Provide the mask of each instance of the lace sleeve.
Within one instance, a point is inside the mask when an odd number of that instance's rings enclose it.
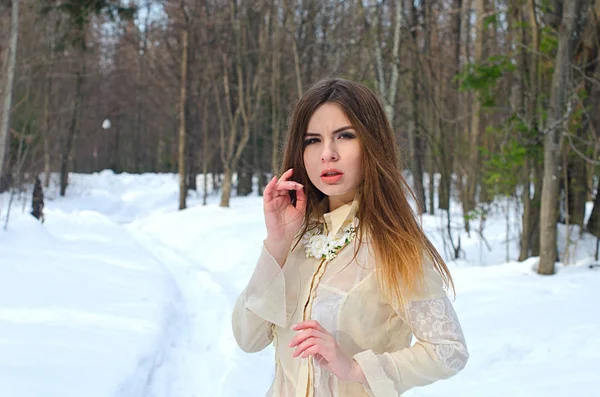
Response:
[[[438,380],[449,378],[464,368],[469,356],[461,327],[457,316],[449,299],[444,296],[435,299],[412,301],[407,304],[405,309],[408,322],[417,341],[413,346],[398,351],[380,354],[376,354],[370,350],[359,353],[354,357],[363,371],[368,382],[365,388],[370,395],[377,397],[388,397],[397,396],[414,387],[427,385]]]
[[[457,372],[464,368],[468,359],[468,353],[463,333],[458,318],[450,301],[447,297],[424,301],[416,301],[410,302],[407,306],[407,313],[413,333],[418,340],[431,345],[436,360],[440,365],[453,371]]]

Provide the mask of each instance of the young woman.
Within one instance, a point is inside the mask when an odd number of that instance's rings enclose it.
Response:
[[[399,396],[407,390],[453,376],[464,367],[469,357],[460,324],[444,289],[453,285],[448,268],[423,231],[407,200],[410,189],[399,169],[393,130],[376,95],[362,84],[338,78],[328,78],[318,82],[305,93],[294,110],[284,151],[283,174],[272,179],[264,190],[264,208],[267,236],[253,275],[235,305],[232,324],[237,343],[245,352],[257,352],[274,342],[276,366],[275,379],[266,396],[289,397],[344,397],[365,396],[386,397]],[[418,341],[411,346],[413,334]]]

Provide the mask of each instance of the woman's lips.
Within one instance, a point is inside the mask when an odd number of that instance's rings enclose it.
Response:
[[[342,179],[343,173],[335,173],[331,174],[325,174],[321,175],[321,180],[326,183],[329,184],[333,184],[338,182]]]

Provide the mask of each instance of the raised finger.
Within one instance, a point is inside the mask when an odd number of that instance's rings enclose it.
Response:
[[[303,186],[303,185],[299,183],[292,181],[282,181],[280,180],[278,184],[274,187],[278,190],[298,190],[304,187]]]
[[[307,339],[312,337],[314,338],[318,338],[322,339],[326,336],[323,333],[313,329],[308,329],[310,330],[303,331],[299,333],[295,336],[292,339],[289,345],[291,347],[293,347],[301,343]]]
[[[306,349],[301,355],[302,358],[318,354],[321,354],[324,359],[326,357],[323,355],[325,347],[321,345],[317,344],[314,345]]]
[[[328,331],[323,328],[318,321],[314,320],[306,320],[308,321],[303,321],[298,323],[291,327],[291,328],[295,330],[314,329],[321,332],[328,334]]]
[[[287,181],[289,177],[293,174],[293,168],[291,168],[289,169],[283,173],[279,179],[281,181]]]
[[[263,192],[264,201],[265,203],[269,203],[273,198],[274,193],[276,193],[276,190],[277,178],[275,175],[271,180],[266,186]]]
[[[297,346],[296,349],[292,355],[292,357],[296,357],[300,355],[307,349],[317,344],[321,343],[321,340],[317,338],[313,337],[309,337],[304,341]]]
[[[267,194],[271,192],[275,187],[277,182],[277,176],[273,176],[272,178],[267,184],[264,189],[263,194]]]
[[[277,190],[274,194],[274,198],[286,196],[290,195],[288,194],[289,190],[283,189],[279,190]]]
[[[306,206],[307,201],[305,192],[304,191],[304,187],[303,187],[299,189],[296,189],[296,209],[301,212],[299,213],[304,213]]]

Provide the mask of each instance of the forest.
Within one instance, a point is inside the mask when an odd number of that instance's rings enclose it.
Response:
[[[60,195],[69,195],[69,173],[91,173],[109,169],[117,173],[177,173],[180,181],[178,209],[185,209],[189,191],[202,191],[206,201],[207,186],[197,186],[197,177],[220,193],[220,206],[225,207],[237,196],[250,195],[255,178],[260,190],[278,169],[290,111],[308,86],[325,76],[338,76],[363,82],[378,94],[397,135],[404,169],[411,182],[420,212],[443,215],[455,257],[461,256],[460,240],[452,237],[458,228],[472,234],[483,233],[471,224],[483,225],[490,211],[519,211],[519,260],[540,256],[538,274],[553,274],[558,257],[557,224],[573,226],[566,239],[574,241],[585,232],[600,238],[600,196],[598,192],[600,169],[600,0],[321,0],[0,0],[0,191],[31,191],[38,176],[40,186],[48,187],[51,173],[59,174]],[[457,217],[449,211],[451,201],[459,202],[463,213]]]

